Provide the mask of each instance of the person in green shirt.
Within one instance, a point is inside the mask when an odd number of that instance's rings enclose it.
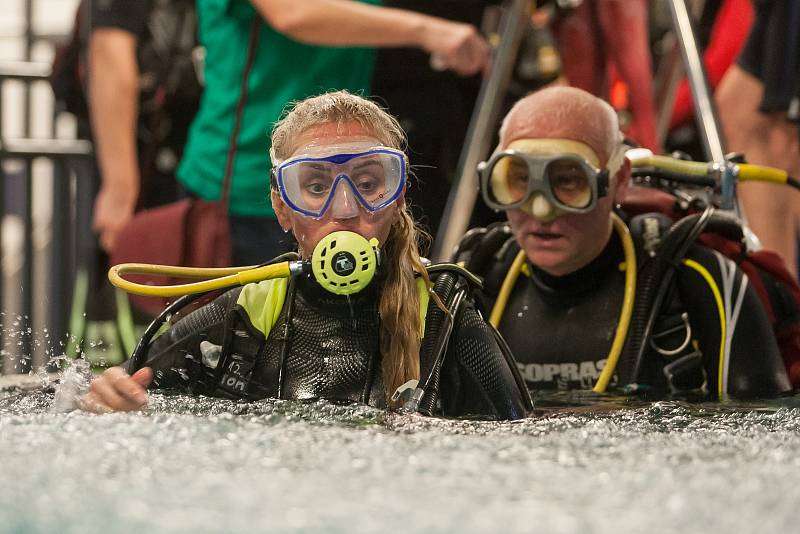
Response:
[[[216,199],[220,197],[236,116],[237,103],[244,101],[232,165],[229,205],[234,263],[238,265],[259,263],[292,247],[291,238],[279,229],[263,183],[271,163],[265,155],[269,147],[267,132],[279,118],[286,104],[331,89],[344,89],[357,93],[368,93],[374,64],[374,47],[415,46],[431,54],[439,65],[461,74],[472,74],[486,67],[490,48],[473,26],[403,10],[379,7],[379,0],[305,0],[198,0],[199,39],[205,48],[204,91],[199,111],[191,127],[183,159],[178,170],[178,178],[189,194],[206,199]],[[257,44],[249,73],[243,82],[254,21],[265,21],[257,27]]]

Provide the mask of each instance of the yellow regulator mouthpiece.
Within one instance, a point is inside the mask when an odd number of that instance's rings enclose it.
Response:
[[[379,261],[378,241],[375,237],[369,240],[358,234],[348,231],[338,231],[325,236],[315,247],[312,257],[312,271],[317,282],[324,288],[332,293],[339,295],[349,295],[359,292],[367,286],[373,278]]]

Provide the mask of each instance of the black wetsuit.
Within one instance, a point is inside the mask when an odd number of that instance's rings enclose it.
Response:
[[[242,288],[232,290],[179,321],[153,344],[146,364],[155,370],[153,386],[187,389],[194,392],[236,398],[328,399],[334,401],[362,402],[377,407],[386,406],[381,367],[377,282],[350,298],[336,296],[324,290],[312,278],[302,277],[290,284],[285,303],[267,338],[254,327],[247,313],[236,301]],[[426,395],[432,413],[448,416],[478,415],[502,419],[520,419],[532,408],[527,391],[510,355],[502,350],[493,332],[468,301],[458,312],[443,364]],[[223,364],[218,364],[213,353],[215,348],[229,355]],[[421,369],[424,377],[433,363],[421,359]],[[431,331],[431,309],[429,305],[426,334]]]
[[[791,389],[776,341],[760,300],[745,276],[731,260],[715,251],[699,246],[692,246],[686,258],[696,261],[715,281],[725,312],[728,343],[720,349],[721,320],[717,300],[709,283],[698,270],[681,264],[655,329],[655,345],[661,348],[661,353],[648,344],[636,381],[637,389],[653,396],[682,392],[706,392],[711,396],[759,397],[776,395]],[[584,268],[563,277],[552,276],[528,263],[516,282],[498,328],[511,348],[529,388],[535,390],[591,389],[599,377],[614,339],[623,301],[625,281],[623,247],[615,232],[602,253]],[[495,266],[508,265],[520,248],[510,241]],[[629,385],[628,381],[620,382],[619,375],[627,373],[622,358],[608,387]],[[484,307],[489,311],[497,294],[484,295]],[[688,333],[691,341],[675,355],[663,354],[684,344]],[[640,273],[644,254],[639,254]]]

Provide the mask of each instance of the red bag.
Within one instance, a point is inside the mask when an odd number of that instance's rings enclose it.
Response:
[[[119,234],[110,258],[112,265],[123,263],[143,263],[197,267],[228,267],[231,262],[231,243],[226,206],[222,201],[212,202],[188,198],[180,201],[140,212],[133,218]],[[131,299],[136,306],[151,315],[157,315],[172,299],[145,296],[131,295]],[[187,281],[155,275],[128,275],[128,279],[137,283],[151,285],[170,285]]]

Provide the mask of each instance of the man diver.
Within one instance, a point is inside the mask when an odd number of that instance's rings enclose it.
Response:
[[[791,389],[776,341],[757,294],[733,261],[694,242],[701,229],[732,224],[728,219],[710,211],[672,226],[665,216],[652,214],[633,219],[634,239],[630,239],[629,228],[612,209],[623,198],[631,175],[615,111],[605,102],[577,88],[548,88],[521,99],[501,123],[499,148],[479,169],[483,197],[491,208],[507,212],[508,226],[470,233],[459,253],[468,268],[485,277],[485,309],[510,346],[529,388],[536,390],[605,389],[609,387],[658,397],[674,393],[697,393],[717,398],[774,396]]]
[[[469,273],[432,269],[433,284],[418,252],[418,232],[404,202],[408,163],[403,151],[405,136],[396,120],[370,101],[340,90],[301,101],[273,128],[271,198],[280,225],[296,237],[301,259],[313,259],[314,273],[253,283],[231,290],[177,322],[153,343],[144,369],[112,368],[93,381],[82,401],[83,408],[91,411],[134,410],[146,405],[146,387],[167,387],[229,398],[324,399],[412,409],[421,413],[451,416],[475,415],[504,419],[521,419],[533,406],[511,355],[472,305]],[[377,260],[373,251],[348,249],[340,243],[352,239],[380,243],[379,266],[375,278],[358,279],[356,292],[341,288],[334,273],[373,268]],[[332,271],[317,271],[317,263],[331,266]]]

